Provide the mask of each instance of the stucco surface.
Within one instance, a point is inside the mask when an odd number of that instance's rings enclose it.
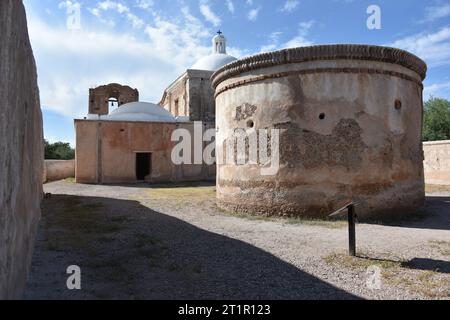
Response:
[[[216,88],[218,159],[226,159],[226,145],[231,139],[236,129],[245,129],[248,134],[260,129],[280,129],[280,170],[273,176],[261,176],[262,163],[241,165],[227,163],[218,165],[218,204],[226,209],[267,215],[326,216],[348,201],[356,201],[361,203],[358,210],[361,217],[398,213],[421,207],[424,202],[424,187],[423,156],[421,138],[422,116],[422,79],[425,75],[415,70],[426,70],[426,66],[419,64],[416,57],[397,51],[396,59],[404,62],[398,64],[381,61],[383,53],[390,60],[389,51],[380,50],[379,58],[371,60],[369,46],[365,59],[352,57],[353,47],[349,46],[349,59],[343,59],[341,47],[339,57],[327,56],[323,59],[307,59],[299,54],[297,63],[288,63],[290,55],[295,56],[295,50],[275,54],[272,63],[263,60],[264,56],[253,58],[227,66],[213,75],[213,83]],[[411,61],[418,64],[417,68],[407,67]],[[323,51],[329,53],[334,49],[325,46]]]
[[[192,70],[189,69],[169,86],[165,91],[159,104],[175,116],[188,116],[191,121],[202,121],[210,123],[214,122],[215,118],[215,108],[214,91],[212,87],[210,78],[213,73],[212,71]]]
[[[435,142],[424,142],[424,151],[425,159],[424,163],[426,184],[450,185],[450,141],[437,141]]]
[[[75,160],[45,160],[45,172],[44,181],[47,182],[62,180],[68,178],[75,177]]]
[[[153,183],[200,180],[210,180],[215,178],[215,166],[204,164],[192,164],[174,165],[171,156],[175,143],[170,140],[175,129],[186,129],[194,138],[194,123],[177,124],[173,123],[98,121],[75,120],[75,124],[77,141],[76,154],[76,182],[81,183],[131,183],[136,182],[136,153],[152,153],[152,161],[151,174],[145,178],[146,182]]]
[[[42,197],[43,150],[42,117],[40,107],[35,64],[28,36],[26,16],[22,1],[12,0],[1,0],[0,5],[0,150],[0,299],[13,299],[20,298],[27,278],[30,264],[36,229],[40,216],[40,202]]]

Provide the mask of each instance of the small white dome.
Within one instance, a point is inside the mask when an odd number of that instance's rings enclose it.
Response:
[[[199,70],[216,71],[227,64],[237,60],[235,57],[225,54],[217,54],[217,53],[202,58],[196,62],[192,68],[192,69]]]
[[[212,42],[212,54],[208,56],[202,58],[196,62],[192,68],[193,69],[197,70],[216,71],[222,67],[232,62],[237,60],[236,58],[227,54],[226,47],[227,42],[221,31],[219,31],[216,36],[213,37]]]
[[[165,109],[157,105],[151,103],[141,102],[133,102],[131,103],[125,104],[116,109],[106,116],[101,116],[102,120],[117,121],[133,121],[156,122],[176,122],[175,118]]]

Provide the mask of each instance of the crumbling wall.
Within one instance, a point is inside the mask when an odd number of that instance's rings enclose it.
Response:
[[[12,0],[1,0],[0,5],[0,147],[0,299],[11,299],[20,298],[24,288],[31,260],[36,228],[40,217],[40,203],[42,196],[43,149],[42,118],[40,106],[35,63],[29,39],[25,12],[22,1]]]
[[[134,89],[128,86],[123,86],[119,84],[114,83],[105,85],[90,89],[89,92],[89,114],[105,115],[109,115],[109,99],[113,98],[117,100],[119,106],[129,103],[139,101],[139,93],[137,89]]]
[[[426,63],[402,50],[372,46],[346,45],[333,45],[290,49],[251,57],[229,64],[213,75],[212,82],[216,89],[218,172],[217,185],[218,205],[227,210],[265,215],[282,215],[324,217],[350,201],[359,201],[358,215],[363,218],[368,216],[399,214],[403,211],[412,212],[423,205],[425,199],[422,143],[421,144],[423,80],[426,72]],[[237,163],[236,147],[228,153],[236,132],[246,132],[249,137],[261,131],[279,132],[279,167],[272,175],[262,175],[262,169],[268,165],[266,161],[248,161],[244,164]],[[269,154],[277,154],[269,143]],[[245,157],[249,159],[249,152],[241,147]]]

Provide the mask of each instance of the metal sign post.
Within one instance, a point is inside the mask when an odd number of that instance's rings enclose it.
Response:
[[[357,203],[352,202],[330,215],[330,217],[333,217],[338,216],[343,214],[343,212],[347,211],[348,215],[349,233],[349,255],[355,257],[356,257],[356,220],[357,216],[356,215],[355,206],[357,206]]]

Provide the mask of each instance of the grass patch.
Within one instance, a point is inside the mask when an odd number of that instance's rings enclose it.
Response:
[[[312,219],[300,218],[296,218],[292,217],[294,218],[288,218],[287,221],[288,224],[297,224],[314,226],[318,226],[331,229],[339,229],[344,228],[348,226],[348,222],[345,220],[322,219]]]
[[[390,285],[406,289],[412,293],[418,294],[427,298],[435,299],[442,298],[446,298],[450,297],[450,276],[447,274],[443,274],[436,271],[415,269],[412,265],[410,261],[406,261],[398,259],[370,258],[369,255],[361,255],[358,257],[352,257],[341,254],[332,254],[322,259],[328,264],[364,272],[370,267],[375,266],[381,268],[384,283]]]
[[[76,181],[75,177],[72,177],[64,179],[65,182],[75,184],[76,182]]]
[[[223,209],[214,204],[214,210],[218,211],[227,216],[253,221],[257,221],[274,222],[283,223],[291,225],[300,225],[317,226],[332,229],[339,229],[343,228],[347,226],[347,222],[343,220],[321,219],[312,219],[296,217],[275,217],[260,215],[238,212],[232,212]]]
[[[103,214],[104,204],[99,202],[83,201],[80,198],[67,196],[53,196],[43,201],[43,218],[47,228],[47,249],[57,251],[67,251],[79,249],[88,249],[97,243],[100,238],[117,233],[124,229],[124,225],[110,220]]]
[[[324,261],[328,264],[332,264],[342,266],[347,268],[356,269],[354,268],[361,269],[366,269],[372,266],[377,266],[384,269],[388,269],[401,267],[406,261],[372,258],[366,257],[366,255],[361,255],[357,257],[352,257],[347,255],[341,254],[332,254],[324,258]]]
[[[384,270],[382,274],[384,279],[388,284],[400,287],[403,287],[410,291],[410,292],[420,294],[420,295],[430,299],[446,299],[450,297],[450,278],[447,276],[443,278],[441,274],[435,271],[423,270],[416,270],[406,271],[403,269],[396,269],[394,270]]]
[[[443,256],[447,256],[450,257],[450,242],[446,241],[431,241],[429,242],[431,247],[437,249]]]
[[[215,200],[216,190],[215,186],[205,183],[188,183],[184,184],[178,184],[156,185],[142,191],[141,191],[133,196],[131,198],[147,206],[156,205],[163,203],[165,207],[169,207],[175,210],[182,210],[186,208],[187,204],[190,206],[194,205],[200,207],[205,207]]]
[[[146,195],[151,199],[186,199],[186,198],[190,199],[195,198],[193,199],[215,196],[216,191],[215,187],[180,187],[168,188],[170,187],[158,188],[157,187],[146,190]]]

